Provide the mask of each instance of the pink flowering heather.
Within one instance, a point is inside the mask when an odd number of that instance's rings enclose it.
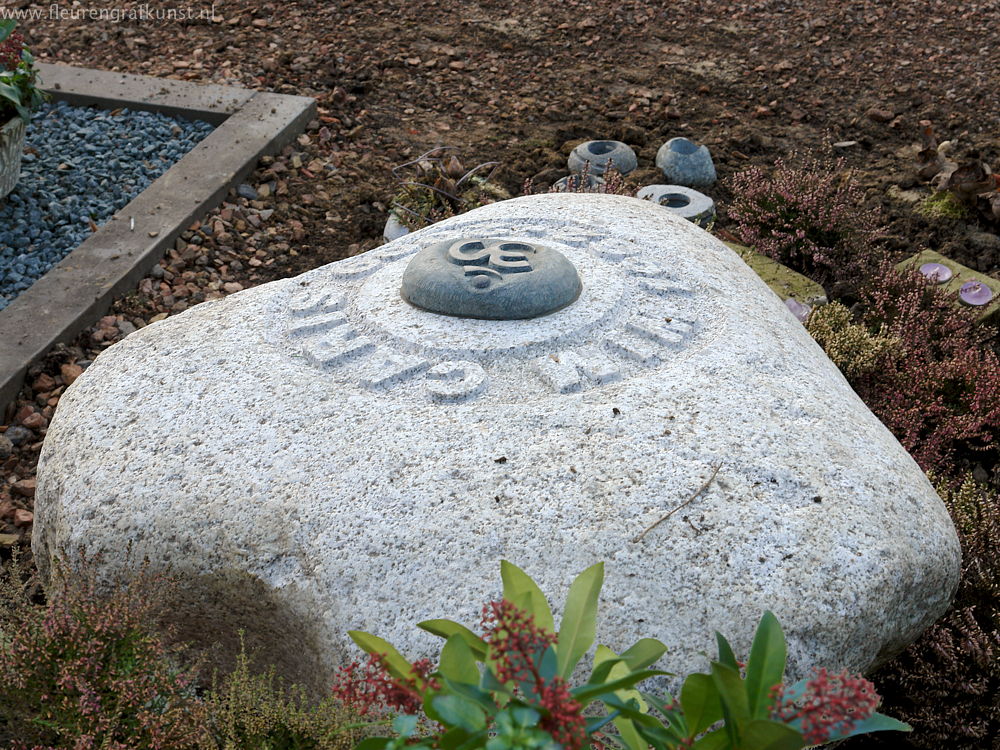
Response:
[[[831,674],[824,668],[819,668],[807,682],[804,694],[800,699],[793,701],[786,698],[784,686],[779,684],[772,689],[773,705],[771,710],[772,718],[787,723],[801,721],[800,731],[808,745],[822,744],[832,736],[849,733],[859,721],[869,718],[878,706],[879,700],[872,683],[859,676],[852,676],[847,673]]]
[[[881,331],[899,340],[901,345],[874,370],[851,380],[852,384],[869,407],[911,453],[924,470],[953,475],[952,461],[959,453],[996,450],[1000,445],[1000,358],[987,346],[983,330],[977,326],[975,312],[957,308],[951,299],[916,271],[902,273],[886,263],[859,292],[864,309],[861,320],[874,332]]]
[[[36,747],[117,750],[194,748],[204,729],[204,716],[193,692],[194,670],[181,671],[172,664],[178,650],[169,648],[150,625],[158,621],[163,607],[150,595],[165,584],[163,579],[153,578],[101,598],[92,582],[84,581],[53,597],[45,611],[27,616],[13,632],[9,646],[0,650],[0,704],[23,749],[33,740]]]
[[[844,161],[838,161],[831,170],[816,160],[801,169],[790,167],[778,158],[773,175],[766,175],[758,166],[734,175],[731,182],[734,198],[727,213],[737,224],[736,234],[753,249],[812,278],[825,286],[851,287],[878,263],[879,253],[873,245],[876,228],[876,215],[863,207],[863,196],[859,188],[840,175]]]

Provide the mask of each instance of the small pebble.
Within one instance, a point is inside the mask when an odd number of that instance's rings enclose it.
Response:
[[[15,425],[8,428],[4,435],[7,440],[15,446],[19,446],[32,439],[34,435],[31,430],[19,425]]]
[[[238,195],[249,200],[258,200],[258,192],[250,185],[245,183],[238,186],[237,191]]]
[[[64,382],[67,386],[72,384],[83,372],[83,368],[78,364],[63,364],[60,369],[61,375]]]

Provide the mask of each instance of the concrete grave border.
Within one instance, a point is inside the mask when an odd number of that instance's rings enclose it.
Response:
[[[262,155],[277,152],[288,143],[317,115],[313,98],[252,91],[244,88],[187,82],[43,63],[38,65],[45,86],[54,100],[109,109],[124,107],[207,121],[216,125],[216,129],[0,313],[0,409],[16,398],[28,367],[58,342],[67,342],[109,308],[114,298],[135,287],[173,244],[176,238],[194,221],[218,205],[227,192],[245,178]]]

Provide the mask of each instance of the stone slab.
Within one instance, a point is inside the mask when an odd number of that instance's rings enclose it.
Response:
[[[187,637],[225,640],[232,650],[241,627],[288,678],[326,689],[338,663],[358,656],[345,631],[360,628],[386,638],[411,657],[435,654],[440,642],[413,627],[420,620],[447,616],[474,626],[482,604],[499,594],[498,561],[507,558],[531,574],[560,609],[572,577],[599,559],[608,563],[597,638],[617,650],[649,635],[668,645],[665,667],[680,674],[705,668],[717,629],[744,652],[763,609],[774,610],[787,632],[792,678],[817,665],[867,671],[905,646],[947,609],[959,577],[959,546],[948,513],[919,467],[865,405],[797,320],[733,251],[691,223],[639,199],[608,195],[546,194],[497,203],[415,232],[370,252],[202,305],[142,329],[102,353],[62,397],[41,453],[35,506],[34,553],[42,575],[52,576],[56,557],[75,566],[79,552],[101,556],[104,576],[125,570],[124,550],[177,573],[185,588],[173,611]],[[579,300],[556,313],[526,320],[499,321],[449,317],[420,310],[402,300],[398,288],[410,258],[428,244],[484,236],[547,244],[571,260],[584,284]],[[685,501],[717,471],[714,481],[689,506],[642,534]]]
[[[42,84],[55,98],[79,106],[91,106],[106,109],[125,107],[135,110],[153,111],[167,115],[207,121],[218,126],[253,98],[257,92],[239,87],[181,81],[40,62],[38,68]]]
[[[819,283],[748,247],[734,242],[725,242],[726,245],[736,252],[745,263],[783,300],[790,298],[813,307],[828,303],[825,291]]]
[[[967,310],[976,310],[979,314],[981,320],[985,322],[1000,322],[1000,280],[991,277],[983,273],[978,272],[932,250],[925,250],[906,259],[896,266],[900,269],[919,269],[924,263],[939,263],[946,266],[952,270],[953,274],[952,278],[939,286],[943,291],[957,294],[963,284],[969,281],[978,281],[984,284],[993,291],[994,297],[990,303],[982,307],[977,308],[966,305],[956,299],[955,305]]]
[[[28,366],[57,343],[67,341],[106,311],[115,297],[133,288],[189,225],[217,205],[232,186],[237,185],[250,172],[261,155],[276,152],[295,137],[315,115],[315,101],[309,98],[200,85],[151,78],[47,65],[41,68],[47,87],[57,83],[61,88],[51,90],[54,98],[105,107],[131,107],[207,119],[225,118],[222,124],[38,281],[0,312],[0,407],[16,397]]]

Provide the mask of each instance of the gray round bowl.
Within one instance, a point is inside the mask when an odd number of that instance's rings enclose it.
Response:
[[[716,216],[715,203],[710,197],[690,188],[679,185],[666,185],[658,184],[644,187],[637,192],[636,197],[653,202],[676,213],[703,228],[707,226]]]
[[[585,163],[590,162],[589,173],[593,175],[603,175],[607,168],[609,161],[613,161],[615,166],[622,175],[626,175],[635,169],[638,165],[636,154],[628,145],[619,141],[607,140],[596,140],[582,143],[575,147],[568,158],[568,166],[571,172],[578,173],[583,171]]]

